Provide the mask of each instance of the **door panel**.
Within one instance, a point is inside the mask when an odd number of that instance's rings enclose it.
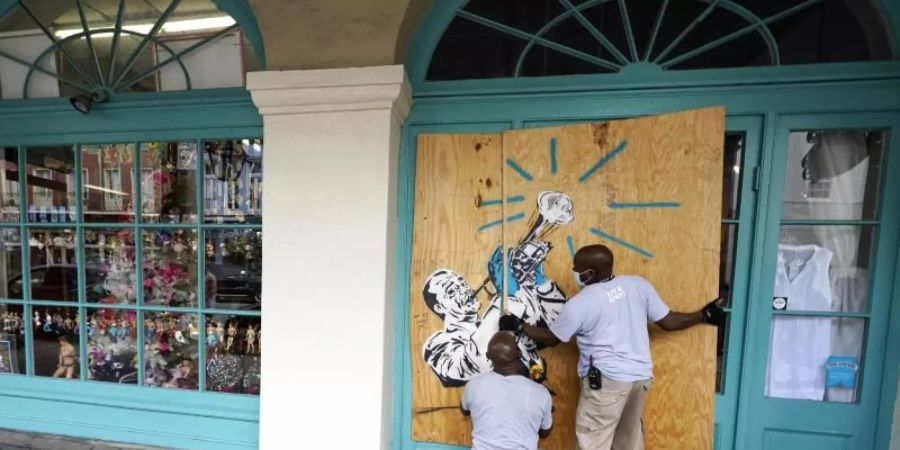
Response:
[[[862,114],[854,115],[786,116],[777,120],[775,135],[775,150],[769,163],[771,170],[767,206],[768,215],[759,236],[763,245],[760,274],[752,305],[756,320],[748,354],[749,379],[745,385],[746,408],[752,412],[745,439],[738,439],[738,448],[783,450],[799,448],[873,448],[887,326],[897,244],[897,190],[886,188],[885,175],[897,172],[897,146],[889,141],[898,123],[898,116],[887,114]]]
[[[565,292],[574,292],[570,269],[573,249],[591,242],[605,242],[616,251],[619,271],[647,276],[675,310],[695,310],[717,294],[721,226],[723,110],[717,108],[598,124],[502,133],[502,159],[495,156],[497,136],[419,135],[417,152],[410,307],[412,414],[413,440],[468,444],[468,426],[456,409],[465,374],[455,369],[453,358],[434,358],[436,349],[429,344],[442,339],[441,333],[459,333],[459,323],[448,323],[449,307],[461,306],[459,314],[471,313],[468,303],[474,296],[476,313],[484,316],[494,305],[505,304],[514,313],[512,296],[531,285],[515,273],[534,258],[542,268],[527,266],[529,274]],[[647,407],[648,449],[710,449],[715,376],[714,329],[700,326],[684,333],[653,336],[657,379]],[[550,387],[557,391],[554,436],[542,446],[563,449],[574,448],[573,414],[577,395],[574,352],[571,347],[544,352]],[[575,205],[573,219],[541,227],[549,211],[538,201],[546,190],[567,194],[568,205]],[[478,354],[480,328],[464,338]],[[482,316],[482,324],[496,325]],[[498,236],[503,250],[496,252]],[[506,261],[507,248],[514,257]]]

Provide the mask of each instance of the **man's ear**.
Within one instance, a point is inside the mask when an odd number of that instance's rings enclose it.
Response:
[[[446,310],[440,302],[435,302],[433,307],[435,313],[442,316],[446,314]]]

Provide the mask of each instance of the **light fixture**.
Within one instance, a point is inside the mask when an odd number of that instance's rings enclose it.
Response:
[[[94,104],[102,103],[106,101],[108,97],[104,91],[95,91],[90,96],[81,94],[73,96],[69,98],[70,103],[73,107],[75,109],[83,114],[89,114]]]
[[[161,31],[164,33],[178,33],[207,30],[225,28],[235,24],[235,20],[229,16],[216,16],[212,17],[194,19],[178,20],[166,22],[162,27]],[[153,28],[154,24],[149,23],[147,24],[140,24],[122,25],[123,30],[129,31],[141,34],[148,34]],[[83,28],[58,29],[54,33],[57,38],[61,39],[85,32]],[[91,34],[92,38],[112,37],[114,33],[110,32]],[[92,31],[103,28],[111,28],[108,26],[89,29]]]

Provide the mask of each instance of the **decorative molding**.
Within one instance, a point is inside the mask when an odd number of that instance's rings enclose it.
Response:
[[[381,110],[390,109],[397,120],[401,123],[408,114],[412,103],[411,89],[403,65],[356,68],[288,71],[270,71],[249,73],[247,77],[247,89],[251,91],[253,100],[262,116],[277,115],[308,114],[350,111]]]

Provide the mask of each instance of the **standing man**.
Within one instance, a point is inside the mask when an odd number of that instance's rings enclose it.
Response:
[[[524,368],[516,338],[511,333],[499,332],[492,337],[488,345],[487,356],[493,364],[493,370],[476,376],[466,384],[461,404],[462,413],[473,418],[473,450],[536,450],[539,438],[549,437],[552,427],[552,401],[548,389],[520,374]]]
[[[592,245],[581,248],[574,256],[573,273],[582,290],[566,302],[557,319],[548,329],[532,326],[511,315],[501,318],[500,329],[524,334],[543,345],[552,346],[576,337],[580,354],[578,373],[582,381],[578,407],[576,413],[576,437],[579,450],[644,450],[644,443],[641,419],[645,395],[653,377],[647,322],[654,322],[667,331],[677,331],[703,323],[718,325],[724,324],[725,316],[717,298],[695,313],[671,312],[649,282],[638,276],[613,275],[613,253],[604,245]]]

